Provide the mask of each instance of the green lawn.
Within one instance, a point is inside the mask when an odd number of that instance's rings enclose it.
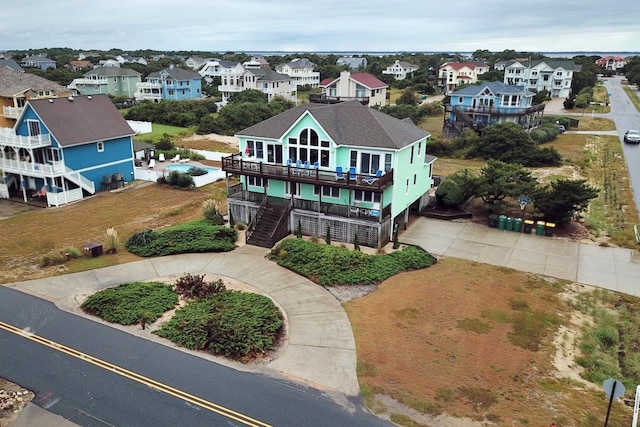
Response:
[[[153,123],[152,126],[152,132],[138,135],[136,139],[146,142],[155,143],[161,140],[165,134],[173,136],[187,136],[193,134],[193,130],[189,128],[173,126],[166,125]]]

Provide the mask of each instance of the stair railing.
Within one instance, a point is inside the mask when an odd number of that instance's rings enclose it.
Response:
[[[288,222],[286,220],[293,207],[293,197],[291,197],[288,204],[285,207],[281,213],[276,225],[269,235],[269,242],[271,246],[277,241],[289,234]]]
[[[260,218],[264,212],[267,204],[268,197],[265,195],[262,200],[257,211],[255,216],[249,224],[247,230],[245,234],[245,243],[248,243],[252,233],[253,233]]]

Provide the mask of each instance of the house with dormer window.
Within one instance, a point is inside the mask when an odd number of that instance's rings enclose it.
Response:
[[[473,85],[458,89],[450,94],[449,101],[445,106],[445,121],[442,134],[450,138],[457,136],[469,129],[479,132],[484,128],[491,125],[508,122],[518,123],[525,131],[534,128],[541,124],[544,108],[544,104],[533,105],[533,100],[535,93],[521,86],[507,85],[501,82],[485,82],[478,85]]]
[[[132,138],[134,132],[109,98],[104,95],[29,100],[23,109],[13,129],[0,128],[0,198],[18,197],[27,203],[36,198],[50,206],[58,206],[77,201],[94,194],[98,191],[112,189],[114,185],[123,185],[133,179],[134,165]]]
[[[248,222],[247,243],[268,247],[300,227],[303,234],[323,236],[329,227],[333,240],[351,243],[356,233],[360,243],[373,247],[383,246],[392,239],[394,224],[407,224],[410,211],[418,212],[428,204],[433,183],[432,168],[436,158],[427,154],[426,149],[430,134],[407,119],[400,120],[355,101],[333,104],[304,104],[238,132],[240,153],[223,158],[222,167],[227,175],[227,202],[229,211],[235,220]],[[229,179],[232,175],[240,178],[240,184],[231,186]]]

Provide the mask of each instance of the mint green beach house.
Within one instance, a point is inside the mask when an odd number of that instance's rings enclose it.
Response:
[[[247,243],[269,248],[282,238],[299,230],[305,235],[324,237],[329,227],[332,240],[352,243],[357,232],[359,244],[374,247],[383,246],[392,239],[395,225],[402,226],[408,222],[410,212],[418,212],[426,206],[433,191],[432,167],[436,158],[425,153],[429,134],[408,119],[400,120],[355,101],[333,104],[304,104],[238,132],[240,153],[223,158],[223,169],[226,173],[228,209],[235,221],[248,222]],[[239,176],[239,182],[230,179]]]

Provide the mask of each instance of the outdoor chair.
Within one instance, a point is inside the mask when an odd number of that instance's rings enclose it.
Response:
[[[376,175],[371,177],[367,177],[363,178],[363,181],[366,183],[370,185],[373,185],[382,175],[382,170],[378,170],[376,173]]]
[[[357,176],[356,169],[355,167],[350,167],[349,170],[349,180],[356,180]]]
[[[343,180],[344,182],[345,178],[344,173],[341,166],[337,166],[336,169],[336,181]]]
[[[158,159],[160,162],[164,162],[165,161],[165,157],[164,153],[160,153],[158,157]]]

